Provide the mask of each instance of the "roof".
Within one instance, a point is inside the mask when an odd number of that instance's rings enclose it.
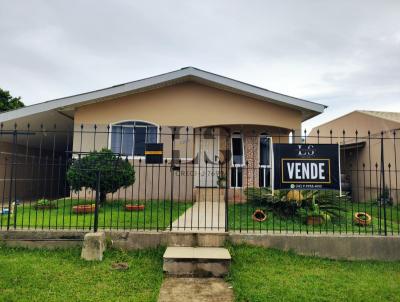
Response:
[[[0,122],[5,122],[52,110],[60,111],[73,110],[77,107],[126,95],[167,86],[186,81],[194,81],[208,85],[260,99],[280,105],[301,110],[303,117],[303,121],[322,113],[327,106],[317,103],[285,95],[229,78],[192,67],[186,67],[181,69],[163,74],[102,89],[44,102],[28,106],[18,109],[6,112],[0,114]]]
[[[355,113],[359,113],[367,115],[378,118],[400,123],[400,112],[395,112],[377,111],[359,110],[355,110],[335,118],[312,128],[311,132],[310,133],[315,130],[326,125],[342,119],[342,118],[346,117]]]
[[[356,111],[358,112],[376,117],[388,120],[395,122],[400,123],[400,112],[394,112],[376,111],[358,110]]]

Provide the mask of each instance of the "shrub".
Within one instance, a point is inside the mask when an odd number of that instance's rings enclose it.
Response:
[[[50,209],[57,208],[57,205],[55,201],[53,201],[46,199],[40,199],[35,203],[34,207],[37,209]]]
[[[107,193],[113,193],[122,187],[126,188],[134,183],[135,179],[135,172],[128,160],[115,155],[111,150],[103,148],[100,152],[96,151],[90,152],[87,156],[74,160],[67,173],[67,179],[73,191],[78,191],[84,188],[90,188],[93,190],[97,190],[97,173],[100,172],[100,202],[105,203]]]
[[[339,192],[334,190],[305,190],[301,191],[291,190],[274,190],[274,196],[269,188],[247,188],[245,191],[249,202],[253,203],[256,206],[262,206],[266,209],[273,212],[279,216],[288,217],[296,216],[303,217],[306,212],[307,216],[314,215],[321,215],[333,217],[339,217],[342,213],[346,212],[345,204],[351,201],[347,195],[339,197]]]
[[[247,200],[255,206],[259,207],[263,207],[267,210],[271,211],[278,215],[283,216],[292,216],[296,214],[298,209],[299,205],[296,200],[289,199],[288,195],[289,190],[275,190],[274,196],[269,188],[248,188],[244,190],[247,196]]]
[[[385,186],[382,193],[379,194],[379,197],[377,201],[378,205],[383,204],[391,206],[393,205],[393,199],[390,193],[391,193],[387,185],[385,185]]]

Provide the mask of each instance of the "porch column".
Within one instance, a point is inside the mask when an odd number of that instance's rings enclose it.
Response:
[[[258,151],[259,153],[258,146],[259,138],[257,132],[253,131],[245,131],[244,136],[244,144],[245,160],[247,163],[243,172],[243,187],[251,187],[258,186]]]
[[[301,137],[303,133],[302,134],[301,128],[296,128],[298,129],[294,129],[292,133],[292,141],[295,143],[301,143],[302,141],[302,137]]]

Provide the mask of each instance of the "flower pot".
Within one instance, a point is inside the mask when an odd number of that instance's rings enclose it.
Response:
[[[370,225],[371,221],[372,221],[372,217],[367,213],[363,212],[358,212],[354,214],[354,222],[357,224],[361,226],[366,226]]]
[[[95,204],[90,204],[92,205],[81,205],[73,206],[72,211],[77,214],[92,213],[95,211]]]
[[[125,206],[125,210],[128,211],[140,211],[144,210],[145,206],[143,205],[132,205],[128,204],[126,205]]]
[[[307,225],[322,225],[324,222],[325,221],[324,216],[320,215],[317,215],[313,216],[307,216],[307,222],[306,220]]]
[[[255,210],[252,216],[252,219],[257,222],[262,222],[266,220],[267,218],[267,214],[266,216],[265,212],[260,209],[256,209],[258,210]]]

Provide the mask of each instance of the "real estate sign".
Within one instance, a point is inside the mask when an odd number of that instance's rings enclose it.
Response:
[[[274,189],[315,189],[319,190],[326,189],[340,189],[339,147],[338,144],[273,144],[274,168]]]
[[[161,143],[147,143],[145,146],[145,163],[148,164],[162,164],[163,162],[163,144]]]

